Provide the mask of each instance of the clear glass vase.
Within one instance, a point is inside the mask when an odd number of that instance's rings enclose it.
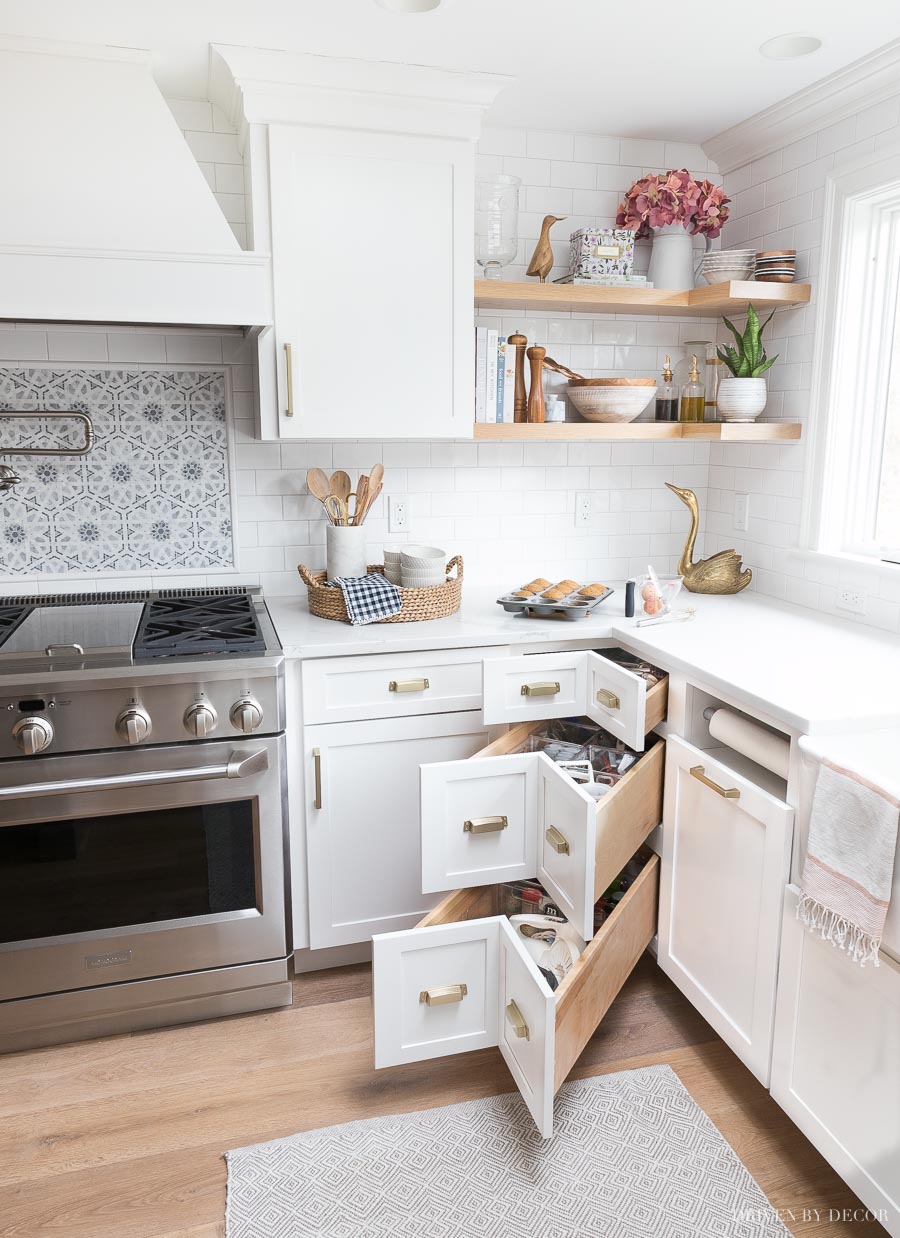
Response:
[[[475,212],[476,260],[483,269],[486,279],[501,280],[502,268],[514,260],[518,245],[518,217],[520,178],[510,175],[500,174],[488,180],[477,180],[475,186]]]

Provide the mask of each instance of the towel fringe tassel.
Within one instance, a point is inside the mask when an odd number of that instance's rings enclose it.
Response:
[[[796,917],[804,926],[821,939],[846,952],[851,960],[863,967],[870,961],[876,966],[880,966],[878,955],[880,940],[864,932],[845,917],[841,916],[811,896],[802,894],[798,904]]]

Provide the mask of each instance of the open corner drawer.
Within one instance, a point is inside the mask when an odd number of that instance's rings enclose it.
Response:
[[[412,930],[375,936],[373,953],[376,1069],[495,1046],[499,1048],[543,1137],[553,1133],[553,1098],[656,931],[660,859],[653,854],[618,905],[553,993],[506,917],[494,914],[499,904],[497,886],[453,892]]]
[[[487,658],[483,662],[483,717],[486,724],[505,723],[510,724],[575,716],[585,716],[638,752],[644,748],[645,736],[667,717],[668,677],[664,675],[650,686],[645,679],[617,662],[611,655],[613,651],[572,650],[567,652]]]

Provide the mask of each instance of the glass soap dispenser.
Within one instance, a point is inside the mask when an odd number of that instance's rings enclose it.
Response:
[[[694,353],[688,380],[681,389],[680,422],[700,423],[704,422],[705,404],[705,385],[700,380],[698,365],[698,357]]]
[[[662,385],[658,387],[655,403],[655,422],[678,422],[678,390],[673,380],[670,357],[666,355]]]

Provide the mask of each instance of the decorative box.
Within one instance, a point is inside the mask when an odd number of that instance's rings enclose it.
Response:
[[[595,275],[610,275],[631,276],[633,266],[635,234],[634,230],[614,228],[582,228],[570,235],[570,275],[577,277],[587,277]]]

